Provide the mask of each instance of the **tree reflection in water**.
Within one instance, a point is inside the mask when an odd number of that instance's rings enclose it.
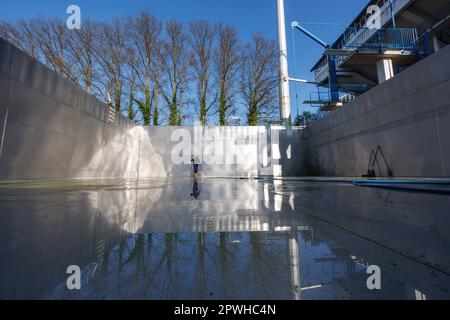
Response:
[[[230,257],[230,252],[227,246],[229,242],[230,236],[229,238],[229,233],[224,232],[219,234],[219,264],[221,267],[221,279],[219,288],[221,288],[222,294],[224,296],[228,296],[229,292],[230,274],[230,267],[229,265],[231,260]]]

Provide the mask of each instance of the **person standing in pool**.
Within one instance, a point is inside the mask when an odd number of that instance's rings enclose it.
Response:
[[[192,156],[191,162],[193,166],[193,169],[194,175],[198,173],[199,166],[198,161],[195,161],[197,160],[193,157]]]

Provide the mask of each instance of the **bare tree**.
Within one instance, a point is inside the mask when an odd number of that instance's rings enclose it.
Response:
[[[151,15],[147,12],[143,10],[136,19],[130,19],[131,30],[130,37],[133,41],[133,45],[136,51],[136,64],[134,64],[136,76],[142,90],[144,99],[142,100],[135,99],[143,116],[144,125],[149,125],[151,120],[152,111],[152,107],[157,89],[157,84],[155,83],[151,87],[152,74],[154,63],[153,59],[156,59],[156,48],[158,44],[162,26],[161,22],[155,17]]]
[[[187,52],[187,45],[189,38],[183,31],[183,27],[181,23],[174,20],[167,21],[166,27],[167,39],[162,43],[161,64],[162,72],[164,75],[165,81],[165,85],[162,85],[164,80],[159,80],[160,87],[162,96],[169,107],[169,125],[181,125],[183,117],[183,95],[185,88],[185,83],[187,79],[188,63],[186,52]]]
[[[83,27],[79,30],[73,30],[69,31],[67,39],[67,48],[71,62],[76,66],[76,72],[79,78],[80,77],[83,84],[83,88],[89,93],[92,93],[92,87],[95,85],[101,95],[101,89],[94,83],[95,63],[95,32],[98,24],[87,19],[83,21]]]
[[[23,39],[20,34],[19,29],[19,23],[10,23],[6,21],[0,21],[0,37],[14,45],[19,48],[23,51],[31,55],[29,51],[26,47],[26,39]],[[29,21],[23,20],[21,20],[27,22]]]
[[[31,19],[29,20],[19,19],[15,25],[8,24],[7,29],[9,32],[8,40],[12,43],[35,59],[39,59],[39,51],[40,49],[38,33],[37,32],[39,28],[40,23],[38,19]]]
[[[241,47],[240,46],[240,41],[236,29],[231,26],[219,24],[217,27],[218,35],[218,45],[215,51],[214,57],[215,67],[218,79],[219,93],[218,107],[219,113],[219,124],[223,126],[228,124],[227,118],[228,112],[231,106],[233,93],[232,90],[239,68]]]
[[[208,88],[211,70],[211,64],[214,40],[214,31],[210,23],[200,20],[198,21],[194,21],[189,24],[189,30],[191,35],[190,42],[192,50],[190,57],[190,64],[192,65],[197,83],[197,94],[199,106],[199,119],[203,125],[206,125],[208,112],[213,104],[208,104]]]
[[[47,65],[60,75],[68,78],[78,84],[79,83],[70,63],[68,63],[67,42],[68,37],[67,32],[68,30],[63,22],[57,19],[51,19],[41,18],[35,21],[33,32],[37,37],[40,49],[44,56]]]
[[[135,97],[136,86],[137,68],[136,69],[137,60],[135,51],[134,47],[131,46],[126,48],[126,55],[127,59],[128,69],[129,70],[127,79],[128,86],[127,91],[128,89],[128,110],[127,114],[129,120],[135,120],[136,114],[137,112],[134,107]]]
[[[156,84],[154,88],[154,96],[153,117],[153,125],[158,127],[159,123],[159,98],[160,92],[159,85],[161,77],[161,42],[159,42],[157,47],[156,54],[156,59],[154,59],[154,76],[155,84]]]
[[[6,21],[0,20],[0,37],[7,41],[12,42],[10,39],[11,37],[11,27]]]
[[[104,97],[107,91],[112,100],[111,105],[119,112],[126,111],[130,120],[135,120],[137,114],[141,114],[143,125],[159,125],[167,111],[168,125],[179,125],[190,114],[185,110],[196,104],[200,121],[205,125],[217,111],[220,125],[227,125],[235,94],[240,91],[246,108],[249,125],[256,125],[261,117],[273,114],[276,110],[277,78],[276,46],[274,42],[257,35],[245,47],[241,45],[237,31],[234,27],[220,24],[214,29],[207,21],[194,21],[189,24],[189,33],[184,32],[182,23],[172,19],[166,23],[162,34],[163,25],[159,20],[144,10],[136,18],[120,19],[102,23],[85,20],[81,30],[68,30],[62,20],[45,18],[20,20],[14,23],[0,21],[0,35],[21,49],[42,62],[64,77],[70,79],[89,93]],[[239,72],[242,76],[240,83],[236,79]],[[195,85],[189,83],[191,75]],[[215,34],[218,39],[215,47]]]
[[[254,35],[251,42],[245,46],[245,54],[241,68],[242,73],[241,86],[241,93],[246,103],[247,113],[248,125],[253,126],[257,125],[261,114],[268,116],[273,114],[275,110],[274,105],[276,99],[277,85],[277,63],[276,58],[277,54],[277,50],[275,41],[266,39],[260,35]]]
[[[100,32],[96,56],[103,70],[106,79],[103,82],[104,87],[108,88],[108,92],[112,98],[112,103],[117,112],[121,112],[122,93],[124,79],[122,74],[125,61],[125,50],[126,46],[125,39],[125,33],[124,26],[121,20],[115,19],[110,23],[104,23],[99,26]]]

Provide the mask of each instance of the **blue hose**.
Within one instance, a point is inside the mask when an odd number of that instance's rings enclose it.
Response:
[[[356,180],[352,182],[355,184],[361,185],[372,184],[388,184],[399,185],[403,184],[410,185],[449,185],[450,187],[450,180]]]
[[[423,193],[430,193],[435,194],[450,195],[450,188],[441,188],[444,187],[450,186],[450,181],[446,180],[356,180],[352,182],[353,185],[363,187],[368,187],[392,190],[397,191],[403,191]],[[414,187],[416,186],[434,186],[438,188],[432,188]]]
[[[395,180],[391,179],[387,180],[379,180],[375,179],[371,180],[351,180],[329,179],[290,179],[287,181],[292,181],[310,183],[346,183],[361,187],[367,187],[385,189],[396,191],[402,191],[424,193],[450,195],[450,180]],[[268,177],[257,177],[256,180],[264,180],[269,179]],[[415,187],[418,186],[430,186],[426,188],[422,187]],[[435,189],[431,187],[435,185]],[[283,180],[282,178],[277,179]]]

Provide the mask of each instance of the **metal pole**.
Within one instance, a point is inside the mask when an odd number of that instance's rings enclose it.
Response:
[[[291,24],[291,27],[297,29],[316,42],[320,45],[327,49],[329,48],[329,45],[323,41],[315,35],[300,25],[297,21],[293,21]]]
[[[279,55],[279,81],[280,108],[280,112],[281,120],[286,124],[290,124],[291,120],[291,111],[289,89],[288,63],[287,56],[287,47],[286,36],[285,19],[284,4],[284,0],[277,0],[277,11],[278,33]]]

